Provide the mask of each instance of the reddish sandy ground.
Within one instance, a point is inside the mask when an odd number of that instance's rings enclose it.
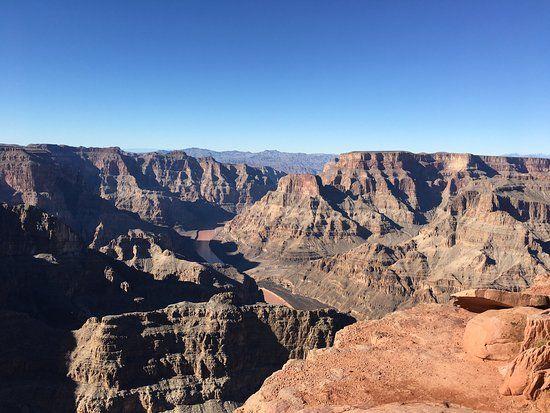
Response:
[[[466,322],[476,314],[449,305],[424,304],[409,310],[393,313],[380,320],[358,322],[338,332],[334,347],[309,352],[306,360],[291,360],[280,370],[267,379],[260,390],[250,398],[238,413],[353,412],[393,403],[432,403],[464,407],[480,411],[499,412],[544,412],[549,406],[546,398],[535,403],[527,401],[523,396],[502,396],[497,389],[504,379],[499,370],[506,366],[505,362],[484,361],[466,354],[462,348],[462,340]]]

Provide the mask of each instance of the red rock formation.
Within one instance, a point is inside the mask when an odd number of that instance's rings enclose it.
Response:
[[[512,360],[518,353],[524,340],[524,332],[528,316],[541,313],[544,310],[540,310],[530,307],[517,307],[517,308],[497,310],[489,310],[477,315],[468,322],[465,329],[463,343],[464,350],[469,354],[482,359],[508,361]]]
[[[447,305],[424,304],[409,310],[395,312],[379,320],[361,321],[345,328],[337,333],[334,347],[310,351],[305,360],[294,360],[287,362],[283,368],[269,377],[258,391],[236,412],[243,413],[338,412],[385,412],[448,411],[445,406],[456,409],[499,412],[542,412],[545,407],[538,402],[527,402],[522,398],[506,397],[499,394],[498,388],[501,378],[499,371],[503,363],[486,361],[468,356],[461,348],[461,339],[466,324],[473,314]],[[427,406],[434,405],[440,405],[439,410],[430,410]]]
[[[503,383],[500,388],[501,393],[505,395],[518,395],[522,394],[528,399],[545,398],[548,406],[550,407],[550,311],[545,312],[528,317],[524,335],[525,337],[519,354],[513,361],[511,365],[508,369]]]

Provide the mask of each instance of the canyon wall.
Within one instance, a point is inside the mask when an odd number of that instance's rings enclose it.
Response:
[[[0,145],[0,201],[12,204],[23,203],[33,205],[62,218],[91,243],[96,238],[110,236],[128,229],[156,225],[189,229],[200,229],[224,220],[254,202],[276,186],[278,178],[284,174],[267,167],[252,168],[246,165],[220,164],[211,158],[195,159],[180,151],[165,153],[133,154],[124,152],[118,148],[89,148],[54,145],[32,145],[25,147]]]
[[[527,288],[538,281],[545,282],[550,271],[550,160],[538,158],[513,158],[441,153],[429,154],[414,154],[406,152],[354,152],[341,155],[327,164],[320,176],[294,175],[281,180],[278,187],[227,224],[220,237],[223,241],[236,243],[247,258],[272,267],[279,265],[285,268],[279,272],[255,270],[254,277],[271,279],[294,291],[362,317],[377,317],[401,307],[425,301],[446,301],[452,292],[478,286],[490,286],[508,289]]]
[[[0,229],[2,233],[0,260],[0,343],[4,350],[0,358],[0,407],[10,411],[77,412],[175,411],[204,412],[230,412],[260,386],[263,380],[291,357],[302,357],[309,349],[331,345],[336,331],[355,320],[334,310],[302,311],[260,303],[262,296],[252,278],[224,266],[210,266],[197,263],[182,264],[178,258],[167,255],[173,265],[197,265],[195,273],[179,269],[167,269],[143,255],[149,251],[137,242],[129,252],[123,242],[110,245],[109,255],[120,253],[124,257],[115,257],[86,248],[79,235],[61,220],[30,205],[2,205],[0,209]],[[146,242],[155,240],[137,231],[134,238]],[[131,251],[134,262],[127,264],[124,259]],[[161,248],[154,242],[151,248]]]

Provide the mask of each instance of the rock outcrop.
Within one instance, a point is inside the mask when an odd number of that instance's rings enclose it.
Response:
[[[550,307],[550,296],[546,295],[523,292],[516,292],[492,289],[471,289],[454,293],[451,296],[455,304],[472,312],[481,312],[492,309],[520,307],[532,307],[544,309]]]
[[[6,204],[0,204],[0,226],[1,230],[0,247],[0,257],[23,255],[48,254],[71,254],[80,253],[84,248],[80,239],[68,226],[61,221],[33,207],[26,205],[11,206]]]
[[[514,158],[441,153],[429,154],[414,154],[406,152],[355,152],[342,155],[326,165],[316,181],[319,195],[311,192],[313,177],[293,180],[294,185],[281,185],[227,224],[221,236],[223,240],[235,242],[246,257],[265,265],[253,271],[257,279],[267,278],[303,295],[307,295],[344,311],[355,311],[357,316],[378,317],[389,311],[408,306],[420,301],[446,302],[454,292],[471,288],[525,289],[539,282],[544,285],[550,273],[550,159]],[[335,231],[331,218],[337,212],[347,231]],[[308,203],[287,195],[287,188],[316,202]],[[327,201],[320,215],[316,206],[320,198]],[[312,250],[317,254],[297,254],[293,251]],[[304,235],[305,229],[312,231],[314,241]],[[290,265],[288,257],[304,259]],[[270,270],[278,266],[285,269],[280,271]]]
[[[468,322],[465,328],[463,346],[465,351],[471,355],[486,360],[493,360],[510,361],[518,354],[524,340],[524,332],[528,317],[543,312],[539,310],[529,307],[518,307],[513,309],[489,310],[477,315]]]
[[[104,246],[100,248],[101,252],[122,262],[129,266],[150,274],[157,280],[177,280],[181,282],[189,282],[203,286],[209,286],[219,292],[224,290],[234,292],[239,298],[242,303],[253,303],[262,300],[262,295],[253,279],[246,275],[237,271],[234,267],[223,264],[209,264],[190,261],[174,252],[183,248],[176,246],[171,238],[140,230],[130,230],[127,234],[121,235]]]
[[[294,360],[287,362],[283,368],[268,378],[257,392],[237,412],[242,413],[338,412],[369,412],[430,411],[445,412],[452,409],[491,412],[543,412],[546,406],[540,404],[541,400],[530,402],[522,398],[502,396],[497,390],[502,378],[498,369],[503,367],[503,362],[492,362],[470,357],[462,350],[461,339],[466,324],[473,314],[448,305],[422,304],[412,309],[392,313],[379,320],[361,321],[345,328],[337,333],[334,347],[310,351],[305,360]]]
[[[531,400],[536,399],[543,396],[550,399],[550,314],[548,310],[542,313],[529,316],[526,324],[523,343],[521,347],[521,351],[513,361],[511,365],[508,369],[503,383],[500,388],[501,393],[505,395],[522,395]],[[550,406],[550,400],[547,405]]]
[[[367,236],[365,229],[350,219],[334,205],[330,191],[323,187],[320,178],[314,175],[304,174],[300,175],[288,175],[280,179],[277,190],[269,193],[251,207],[231,221],[223,229],[227,240],[238,242],[248,255],[257,255],[266,252],[273,256],[282,256],[287,260],[301,260],[315,258],[336,252],[358,244]]]
[[[258,389],[265,378],[284,364],[288,358],[303,357],[306,350],[331,345],[336,331],[349,323],[348,319],[330,310],[307,312],[265,305],[237,306],[227,294],[214,296],[207,304],[178,303],[161,310],[144,313],[134,313],[90,319],[76,333],[77,345],[71,356],[69,375],[77,383],[76,412],[168,411],[180,407],[195,405],[197,407],[209,402],[207,411],[215,411],[212,403],[218,402],[220,411],[240,404],[254,391]]]

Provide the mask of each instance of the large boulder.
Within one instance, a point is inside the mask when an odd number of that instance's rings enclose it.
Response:
[[[543,392],[550,398],[549,392],[550,390],[550,311],[543,312],[545,313],[528,316],[525,331],[525,338],[521,348],[520,354],[516,357],[508,370],[503,383],[500,388],[500,392],[505,395],[519,395],[523,394],[527,399],[534,399],[539,397]]]
[[[539,314],[544,310],[528,307],[517,307],[517,308],[498,310],[490,310],[477,315],[468,322],[465,329],[463,341],[464,350],[469,354],[482,359],[508,361],[513,359],[519,353],[524,337],[524,332],[526,324],[526,320],[529,315]]]

